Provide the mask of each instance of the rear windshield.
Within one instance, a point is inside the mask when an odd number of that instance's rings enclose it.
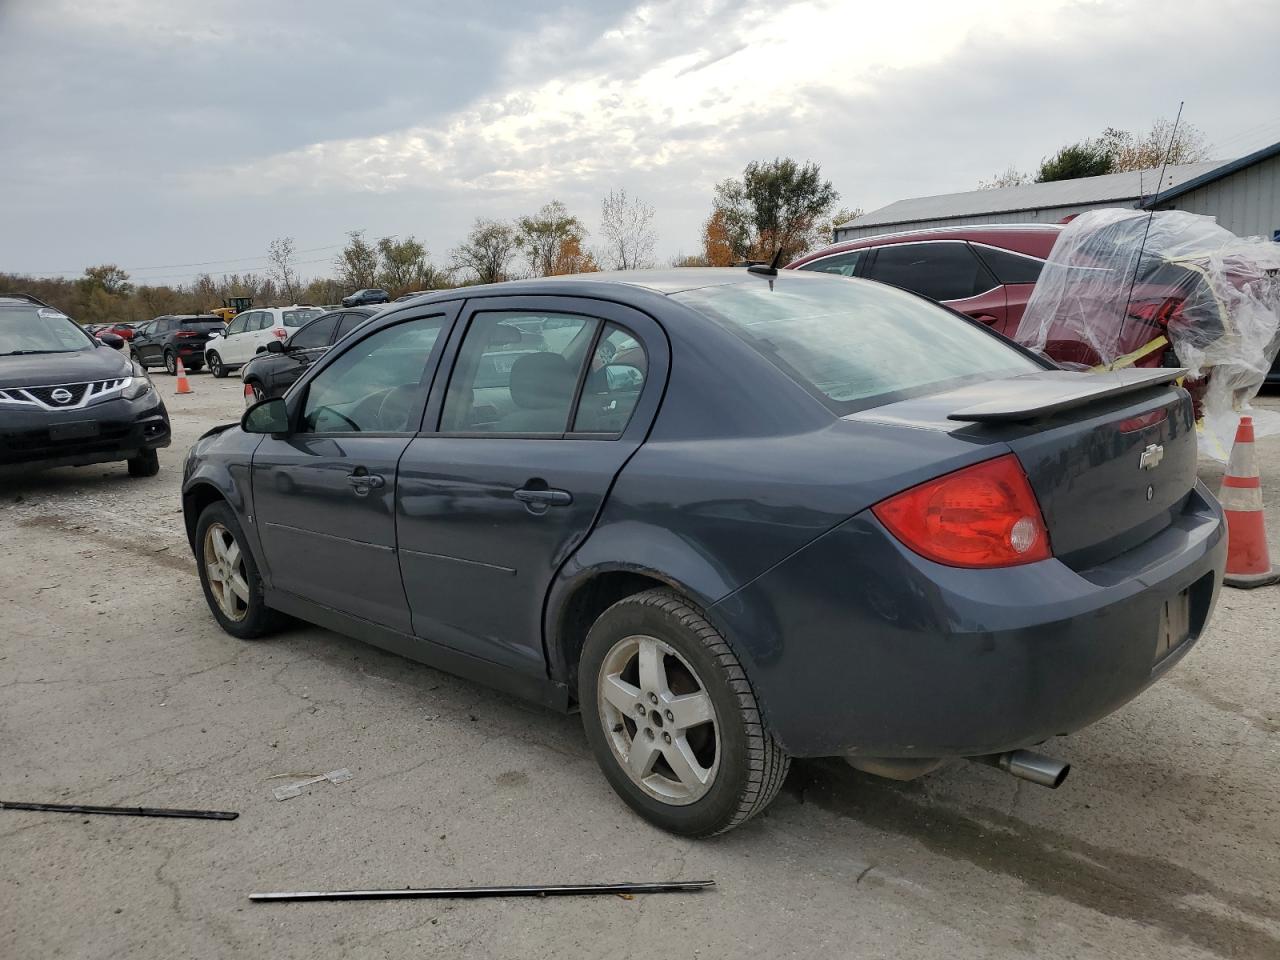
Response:
[[[701,288],[674,294],[673,298],[729,328],[840,416],[875,406],[994,377],[1022,374],[1044,369],[1034,360],[964,318],[913,295],[878,284],[854,280],[833,280],[798,283],[781,279],[775,283],[753,282]]]
[[[218,329],[223,327],[224,323],[219,319],[215,317],[200,317],[181,320],[181,326],[185,328],[208,329]]]
[[[43,307],[27,306],[12,307],[0,306],[0,356],[71,352],[94,349],[97,343],[73,321],[56,309]]]
[[[289,327],[299,327],[322,315],[324,311],[317,309],[310,310],[295,310],[283,311],[282,316],[284,326]]]

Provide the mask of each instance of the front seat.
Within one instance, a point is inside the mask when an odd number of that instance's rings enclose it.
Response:
[[[568,411],[576,386],[576,372],[564,357],[555,352],[537,352],[523,355],[516,359],[510,371],[509,390],[516,409],[502,418],[496,426],[498,432],[521,433],[562,433],[566,430]]]

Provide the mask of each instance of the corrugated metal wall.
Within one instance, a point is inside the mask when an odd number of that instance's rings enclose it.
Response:
[[[863,237],[911,230],[975,224],[1010,223],[1058,223],[1066,216],[1100,208],[1121,206],[1132,207],[1137,203],[1133,201],[1118,201],[1034,210],[1015,211],[973,216],[846,229],[837,231],[836,241],[857,239]]]
[[[1175,199],[1169,206],[1192,213],[1214,216],[1220,225],[1240,236],[1261,236],[1271,240],[1280,229],[1280,155],[1261,162]]]

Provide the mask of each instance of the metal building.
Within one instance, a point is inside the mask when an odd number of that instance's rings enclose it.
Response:
[[[1174,186],[1165,189],[1146,205],[1158,209],[1177,209],[1192,213],[1213,216],[1220,225],[1240,236],[1261,236],[1280,241],[1280,142]]]
[[[1160,209],[1181,209],[1217,217],[1220,224],[1238,234],[1270,236],[1280,228],[1280,143],[1229,163],[1221,161],[1170,166],[1162,178],[1158,169],[901,200],[836,227],[833,239],[840,241],[892,232],[972,224],[1009,223],[1058,223],[1070,216],[1099,208],[1121,206],[1135,208],[1153,204]]]

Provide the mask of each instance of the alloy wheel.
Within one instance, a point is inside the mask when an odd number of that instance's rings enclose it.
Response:
[[[719,768],[721,748],[718,722],[710,694],[689,663],[669,644],[652,636],[636,635],[620,639],[604,658],[598,677],[599,717],[616,760],[634,783],[648,795],[671,805],[687,805],[700,799],[712,788]]]
[[[244,619],[249,611],[250,591],[247,574],[241,549],[231,531],[223,524],[215,522],[208,527],[204,536],[203,553],[205,571],[211,593],[220,610],[228,619],[238,622]]]
[[[171,375],[176,375],[177,370],[176,363],[176,359],[174,355],[169,353],[165,353],[164,360],[166,371]]]

